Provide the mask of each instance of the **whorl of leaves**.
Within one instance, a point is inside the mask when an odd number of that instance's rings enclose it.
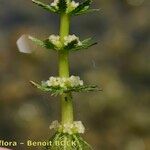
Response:
[[[97,87],[99,86],[93,85],[87,85],[72,87],[67,87],[67,89],[59,86],[55,87],[53,86],[49,87],[51,86],[46,86],[48,85],[44,82],[43,82],[40,84],[38,84],[32,81],[30,81],[31,84],[37,88],[45,92],[50,92],[52,96],[56,96],[61,95],[64,93],[77,92],[91,92],[96,91],[100,91],[102,90]]]
[[[52,144],[50,146],[46,146],[45,149],[46,150],[93,150],[91,146],[78,134],[72,134],[72,135],[65,133],[63,133],[57,132],[53,135],[54,136],[47,141],[51,141]],[[65,143],[67,141],[68,144],[60,144],[59,146],[55,144],[57,143],[55,142],[60,143]],[[74,143],[76,144],[71,144]]]
[[[65,0],[59,0],[58,7],[58,9],[56,9],[56,7],[49,5],[51,4],[46,4],[38,0],[32,0],[32,2],[46,10],[50,12],[59,14],[62,13],[66,13],[67,15],[67,1]],[[70,12],[68,13],[71,15],[80,15],[96,11],[99,11],[99,9],[90,9],[90,6],[92,2],[92,0],[85,0],[85,1],[80,4],[80,5]]]
[[[65,46],[61,48],[56,47],[53,43],[51,43],[49,39],[47,39],[43,41],[38,39],[31,36],[29,36],[29,39],[37,45],[43,47],[47,49],[59,51],[63,51],[74,52],[85,49],[87,49],[92,46],[97,44],[97,42],[93,42],[92,39],[93,38],[91,38],[86,39],[80,42],[83,44],[79,45],[78,46],[78,41],[76,40],[73,41],[66,46]]]

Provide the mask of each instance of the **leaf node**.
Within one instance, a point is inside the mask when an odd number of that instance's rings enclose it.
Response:
[[[89,92],[98,91],[102,91],[98,86],[94,85],[85,85],[73,87],[68,87],[66,88],[58,86],[53,87],[55,86],[47,86],[47,85],[43,80],[41,84],[36,83],[32,81],[30,81],[31,84],[42,91],[46,92],[50,92],[52,96],[56,96],[61,95],[65,93],[76,92]]]

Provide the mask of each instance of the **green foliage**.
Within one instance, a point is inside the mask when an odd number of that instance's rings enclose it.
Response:
[[[69,47],[71,48],[67,50],[71,51],[75,51],[73,52],[85,49],[89,49],[88,48],[97,44],[97,42],[92,42],[92,38],[87,38],[89,39],[86,39],[82,41],[81,40],[82,45],[75,45],[75,44],[71,46],[73,47]]]
[[[87,11],[88,10],[90,5],[92,2],[92,0],[87,0],[82,3],[75,9],[71,12],[71,14],[76,15],[81,12]]]
[[[44,9],[49,11],[50,12],[57,13],[57,9],[54,7],[47,4],[45,4],[40,1],[36,0],[33,0],[31,1]]]
[[[27,37],[32,41],[38,45],[42,47],[45,47],[44,42],[38,39],[31,36]]]
[[[99,11],[101,10],[99,9],[94,9],[84,8],[86,9],[82,9],[82,10],[75,13],[75,12],[70,13],[73,15],[80,15],[94,12]]]
[[[47,39],[43,41],[40,40],[31,36],[29,36],[29,39],[37,45],[38,45],[45,48],[53,50],[56,49],[54,44],[52,43]]]
[[[38,39],[31,36],[29,36],[29,39],[35,43],[36,44],[47,49],[58,51],[66,51],[73,52],[81,50],[86,49],[98,43],[96,42],[92,42],[92,38],[88,38],[82,41],[81,40],[81,45],[76,44],[79,42],[76,40],[75,40],[70,43],[66,46],[62,47],[59,48],[52,43],[48,38],[46,40],[42,41]]]
[[[52,144],[50,145],[52,146],[49,146],[45,147],[45,150],[92,150],[91,146],[78,134],[71,134],[56,132],[53,137],[48,140],[49,142],[50,140]],[[60,144],[59,147],[56,143],[56,142],[59,143],[63,143],[65,144]]]
[[[85,99],[94,101],[94,104],[90,108],[94,110],[91,118],[89,116],[89,104],[84,101],[80,101],[80,106],[83,106],[81,112],[83,113],[80,118],[89,118],[87,126],[90,128],[90,132],[86,134],[87,139],[92,143],[96,150],[117,150],[128,149],[137,150],[141,148],[145,145],[145,149],[150,147],[150,123],[149,119],[150,109],[150,60],[148,56],[150,55],[149,34],[149,16],[150,18],[149,8],[146,4],[146,0],[138,6],[129,4],[129,0],[125,2],[120,0],[116,1],[110,0],[94,0],[97,4],[101,4],[105,12],[98,22],[97,16],[93,15],[90,22],[85,18],[85,22],[89,24],[90,27],[94,28],[101,25],[101,21],[106,25],[103,28],[106,34],[101,31],[95,33],[96,36],[102,39],[104,46],[98,45],[95,47],[93,59],[96,63],[96,68],[92,71],[88,70],[91,69],[88,65],[82,65],[82,67],[74,68],[74,73],[82,70],[81,74],[88,76],[88,79],[98,79],[94,82],[103,82],[104,91],[101,98],[98,93],[93,96],[89,93],[75,97],[80,100]],[[47,126],[47,121],[45,120],[51,121],[52,116],[58,116],[58,112],[45,106],[39,94],[33,94],[31,88],[24,84],[23,80],[27,80],[30,76],[34,79],[41,79],[41,77],[49,76],[49,73],[53,67],[53,63],[47,63],[40,58],[48,59],[47,61],[53,60],[54,56],[53,54],[47,57],[47,53],[42,53],[42,56],[36,54],[36,58],[40,61],[35,61],[35,57],[23,57],[15,53],[16,49],[14,46],[14,42],[16,38],[12,35],[8,45],[9,33],[15,33],[25,31],[21,21],[34,20],[37,16],[36,23],[37,24],[41,25],[41,19],[37,18],[40,12],[32,8],[37,7],[29,4],[29,0],[19,1],[24,3],[19,10],[20,4],[17,0],[1,0],[0,5],[2,8],[0,12],[1,20],[12,15],[8,10],[12,10],[12,6],[9,2],[14,3],[13,8],[16,11],[15,16],[24,16],[25,13],[30,14],[37,14],[36,16],[32,15],[27,15],[21,19],[17,19],[15,24],[13,20],[9,20],[11,25],[8,25],[6,21],[0,24],[1,33],[0,64],[1,73],[0,92],[0,109],[1,113],[0,118],[1,137],[8,137],[10,133],[12,133],[23,139],[30,137],[32,133],[41,138],[47,135],[47,128],[42,127],[42,132],[39,131],[39,126],[36,124]],[[36,109],[37,113],[42,115],[37,115],[33,118],[29,117],[28,125],[32,126],[25,130],[27,124],[21,122],[27,121],[25,115],[25,118],[18,117],[18,105],[20,111],[26,104],[30,104],[30,105],[41,109]],[[91,53],[87,53],[83,58],[82,53],[78,62],[74,56],[71,62],[72,66],[81,66],[81,63],[87,63]],[[39,33],[50,32],[50,27],[49,21],[43,23],[49,27],[44,29],[39,28]],[[92,31],[86,28],[82,31],[82,35],[90,35]],[[35,30],[31,21],[29,21],[28,26],[33,34]],[[51,105],[52,108],[54,104],[52,100],[46,105]],[[22,146],[19,150],[26,150],[29,148]],[[81,23],[81,18],[74,23],[79,24]],[[111,19],[119,13],[119,18]],[[77,30],[81,30],[81,26],[76,26]],[[9,122],[7,118],[11,113],[14,117],[9,117]],[[36,150],[41,148],[38,147],[30,149]],[[52,68],[46,72],[45,68]],[[133,4],[138,3],[132,0]],[[127,22],[127,26],[122,22]],[[10,122],[12,126],[8,126]],[[11,149],[19,149],[19,147]],[[115,138],[117,133],[118,138]],[[52,0],[45,0],[49,2]],[[22,127],[20,129],[20,122]],[[119,28],[115,28],[119,25]],[[142,38],[137,38],[137,36]]]
[[[47,86],[46,82],[42,81],[42,83],[40,84],[38,84],[32,81],[30,81],[30,83],[39,89],[45,92],[50,92],[52,96],[62,95],[63,93],[78,92],[91,92],[96,91],[100,91],[102,90],[97,87],[99,86],[93,85],[87,85],[72,87],[62,88],[64,87],[56,86],[57,87],[51,86],[52,87],[48,86]]]
[[[45,48],[53,50],[57,49],[53,43],[51,43],[49,39],[47,39],[43,41],[44,45]]]
[[[38,0],[32,0],[32,2],[36,4],[46,10],[50,12],[57,13],[59,14],[63,12],[67,14],[74,15],[80,15],[96,11],[99,11],[99,9],[90,9],[90,6],[92,2],[92,0],[87,0],[82,3],[77,7],[70,12],[67,11],[67,6],[68,8],[67,4],[67,1],[65,0],[59,0],[59,2],[57,6],[59,7],[57,8],[48,4],[46,4]]]

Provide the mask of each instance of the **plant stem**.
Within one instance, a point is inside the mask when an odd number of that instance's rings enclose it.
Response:
[[[72,123],[73,121],[73,106],[72,97],[71,93],[67,93],[69,94],[63,94],[61,97],[61,121],[63,124],[66,123]],[[59,55],[59,76],[62,77],[69,77],[69,59],[68,52],[63,51],[58,53]],[[64,41],[64,37],[68,35],[69,34],[70,24],[70,16],[66,14],[62,13],[61,15],[60,22],[60,38],[62,42]]]

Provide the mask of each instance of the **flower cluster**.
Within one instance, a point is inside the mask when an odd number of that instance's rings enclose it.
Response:
[[[50,4],[52,5],[50,6],[55,7],[55,9],[58,9],[59,0],[53,0],[55,1]]]
[[[63,87],[61,88],[73,87],[82,86],[83,85],[83,81],[79,79],[81,78],[77,76],[72,76],[68,78],[62,77],[63,78],[59,77],[50,77],[48,81],[46,81],[47,86],[52,87]]]
[[[59,132],[71,134],[78,133],[82,133],[82,135],[85,131],[85,128],[81,121],[75,121],[72,123],[61,124],[56,120],[57,121],[53,121],[50,126],[50,129],[53,129]]]
[[[58,48],[61,48],[62,46],[62,44],[60,40],[60,36],[56,35],[53,35],[49,36],[49,41]]]
[[[66,13],[67,12],[68,13],[72,11],[79,6],[79,5],[78,1],[77,3],[74,1],[68,2],[70,1],[66,1],[67,7]],[[54,7],[57,11],[59,9],[58,4],[59,4],[59,0],[53,0],[55,1],[51,3],[51,7]]]
[[[67,3],[67,13],[70,13],[71,12],[79,6],[79,2],[76,3],[75,1],[71,1],[70,3]]]
[[[88,13],[96,11],[99,11],[99,9],[90,9],[90,6],[92,2],[92,0],[83,0],[83,2],[82,3],[76,2],[73,0],[55,0],[51,3],[50,4],[46,4],[42,2],[40,1],[42,0],[32,0],[32,2],[43,8],[48,11],[51,12],[59,14],[63,12],[63,13],[71,15],[79,15]]]
[[[60,39],[60,36],[56,35],[53,35],[49,36],[49,41],[58,48],[62,48],[64,46],[62,45],[67,46],[71,43],[71,42],[76,41],[77,44],[75,45],[80,46],[82,45],[82,43],[79,39],[78,37],[73,34],[74,35],[69,35],[64,37],[64,39],[63,44]]]
[[[82,45],[82,43],[79,39],[78,37],[73,34],[74,35],[69,35],[64,37],[64,45],[66,46],[73,41],[77,41],[77,45],[80,46]]]

